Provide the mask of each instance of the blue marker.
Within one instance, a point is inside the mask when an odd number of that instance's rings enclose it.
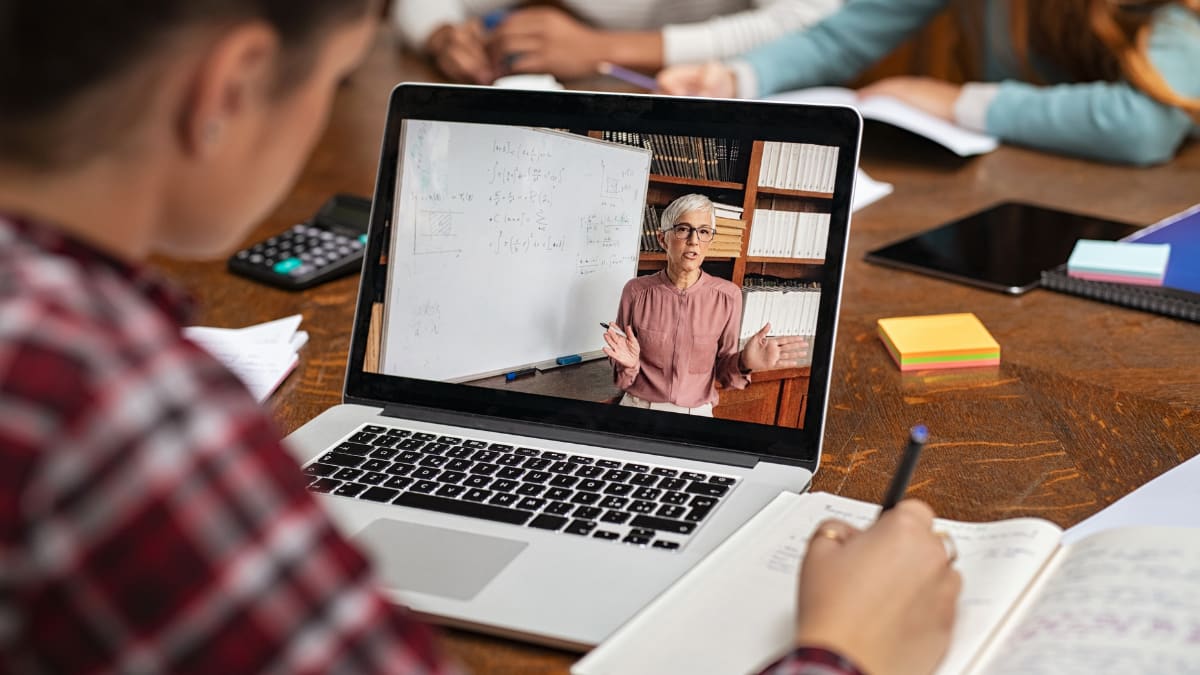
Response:
[[[510,372],[505,375],[505,379],[510,382],[522,377],[530,376],[536,373],[536,368],[530,367]]]
[[[556,360],[557,365],[562,366],[570,365],[578,363],[582,361],[581,355],[575,354],[574,355],[570,355],[559,357]]]

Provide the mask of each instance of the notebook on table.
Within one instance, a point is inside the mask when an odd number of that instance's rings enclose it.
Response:
[[[1154,244],[1171,244],[1171,252],[1166,273],[1161,286],[1151,286],[1090,280],[1069,276],[1066,265],[1043,272],[1041,282],[1044,287],[1057,291],[1200,323],[1200,204],[1134,233],[1121,241]]]
[[[342,403],[318,416],[286,439],[337,524],[375,559],[380,578],[395,598],[436,621],[568,648],[594,646],[780,493],[805,491],[819,465],[861,122],[850,108],[660,97],[402,84],[390,98]],[[703,192],[719,202],[754,205],[756,163],[764,141],[802,144],[827,156],[828,190],[787,195],[829,215],[825,259],[804,261],[806,278],[818,281],[820,297],[801,407],[791,391],[769,422],[738,421],[737,405],[715,406],[714,419],[617,405],[611,366],[603,355],[602,322],[614,319],[623,283],[663,261],[638,250],[646,206],[685,192]],[[736,278],[752,258],[706,260],[710,273]],[[656,147],[671,149],[668,163],[643,140],[653,133]]]

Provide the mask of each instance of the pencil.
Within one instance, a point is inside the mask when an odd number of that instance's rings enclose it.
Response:
[[[658,90],[658,86],[657,81],[653,78],[608,62],[600,62],[597,67],[599,73],[613,77],[642,88],[652,92]]]

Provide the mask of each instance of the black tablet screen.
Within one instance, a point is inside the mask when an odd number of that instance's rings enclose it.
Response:
[[[867,261],[900,267],[1008,293],[1021,293],[1037,285],[1041,272],[1065,263],[1078,239],[1117,240],[1134,232],[1139,226],[1098,217],[1062,211],[1023,203],[1005,202],[867,253]]]

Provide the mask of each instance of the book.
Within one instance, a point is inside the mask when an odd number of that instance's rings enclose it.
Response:
[[[1041,286],[1052,290],[1181,319],[1200,322],[1200,203],[1182,212],[1172,215],[1121,240],[1127,242],[1171,245],[1170,256],[1161,286],[1150,286],[1083,279],[1070,276],[1066,264],[1041,273]]]
[[[890,96],[873,96],[859,100],[856,90],[839,87],[814,87],[776,94],[766,98],[771,101],[843,105],[857,109],[864,119],[885,123],[924,137],[963,157],[987,153],[996,149],[999,145],[998,139],[990,135],[964,128],[928,113]]]
[[[934,527],[953,537],[958,554],[955,564],[963,579],[951,644],[936,675],[1012,675],[1034,673],[1190,673],[1200,660],[1200,537],[1195,529],[1144,527],[1104,530],[1064,546],[1060,527],[1041,519],[1021,518],[981,524],[938,519]],[[809,539],[820,521],[833,517],[864,528],[876,519],[880,506],[824,493],[782,494],[572,668],[572,675],[645,675],[665,673],[757,673],[792,647],[798,572]]]
[[[879,319],[877,323],[878,333],[890,355],[902,371],[926,369],[954,368],[999,365],[1000,346],[973,313],[951,314],[901,317]]]

